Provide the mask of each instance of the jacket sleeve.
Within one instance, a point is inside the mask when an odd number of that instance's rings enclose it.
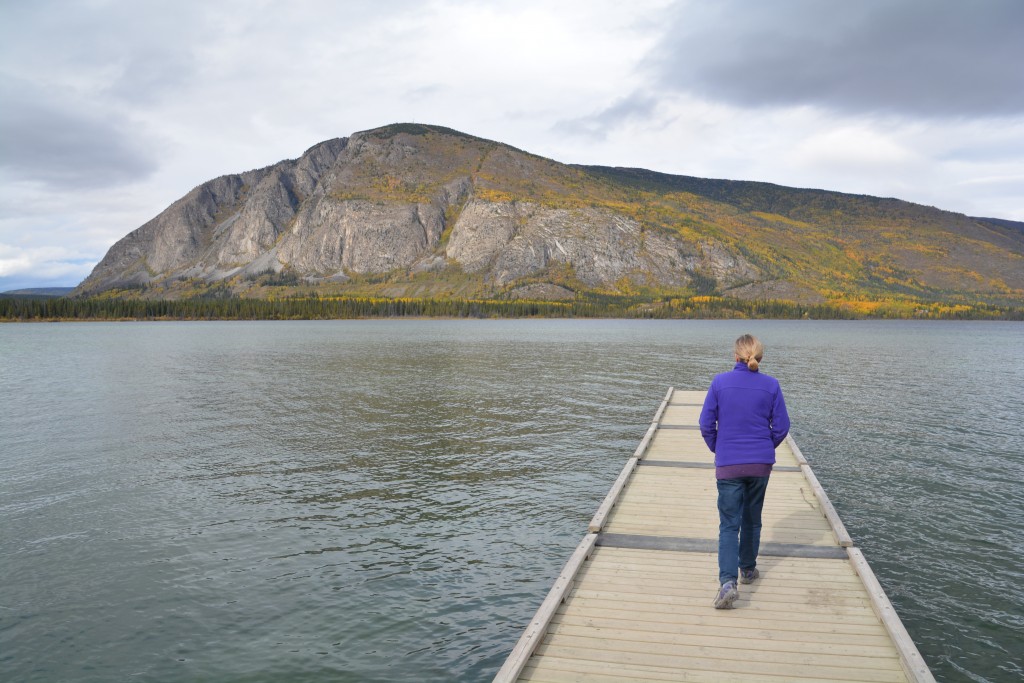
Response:
[[[701,433],[708,447],[712,453],[716,452],[716,447],[718,430],[717,425],[717,416],[718,412],[717,393],[713,382],[706,395],[699,419],[699,424]]]
[[[771,421],[771,435],[774,447],[778,447],[785,440],[790,428],[790,421],[783,396],[781,386],[778,386],[774,397]]]

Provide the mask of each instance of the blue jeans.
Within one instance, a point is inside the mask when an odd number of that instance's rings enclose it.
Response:
[[[720,583],[738,580],[738,568],[753,569],[756,565],[761,529],[761,516],[765,493],[769,477],[740,477],[742,478],[717,480],[720,523],[718,557]]]

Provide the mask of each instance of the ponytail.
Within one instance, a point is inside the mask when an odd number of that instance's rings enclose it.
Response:
[[[734,346],[735,357],[739,360],[745,363],[750,371],[755,372],[759,370],[759,363],[763,356],[764,350],[763,345],[756,337],[746,334],[737,339]]]

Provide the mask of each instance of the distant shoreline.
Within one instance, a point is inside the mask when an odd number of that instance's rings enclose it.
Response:
[[[22,288],[0,292],[0,298],[55,298],[67,296],[74,292],[75,287],[44,287],[40,288]]]
[[[863,319],[934,320],[1024,320],[1024,307],[958,303],[924,303],[909,301],[856,301],[827,304],[804,304],[782,301],[752,301],[709,296],[656,300],[643,300],[625,297],[609,297],[558,302],[521,300],[380,298],[364,297],[262,299],[241,298],[157,300],[105,298],[0,298],[0,322],[145,321],[254,320],[320,320],[410,318],[439,319],[521,319],[525,318],[580,319],[690,319],[707,320],[726,319],[859,320]]]

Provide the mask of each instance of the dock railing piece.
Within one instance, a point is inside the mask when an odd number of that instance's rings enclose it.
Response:
[[[658,422],[652,422],[634,453],[632,457],[637,458],[642,458],[646,452],[657,430],[658,426]]]
[[[904,672],[913,683],[935,683],[934,677],[896,612],[887,595],[875,576],[862,552],[857,547],[848,547],[847,551],[851,564],[867,590],[873,610],[884,626],[896,646]]]
[[[633,471],[636,467],[639,460],[635,455],[628,460],[592,519],[588,527],[588,533],[597,533],[603,528],[607,520],[616,501]]]
[[[626,463],[593,517],[588,527],[588,533],[595,533],[601,531],[609,515],[631,474],[637,466],[638,462],[645,454],[657,430],[661,417],[669,404],[675,388],[670,387],[645,434],[633,455]]]
[[[845,527],[809,464],[805,462],[800,467],[814,494],[826,519],[829,523],[833,535],[838,545],[845,548],[853,546],[853,542]]]
[[[670,387],[667,392],[665,397],[655,414],[651,422],[656,425],[660,422],[661,418],[669,404],[674,391],[674,387]]]
[[[791,434],[787,434],[785,441],[790,447],[799,465],[808,465],[809,463],[803,455],[802,452],[796,443]]]
[[[534,617],[493,680],[496,683],[511,683],[517,679],[536,648],[540,644],[557,609],[571,590],[580,567],[594,549],[598,534],[588,533],[579,544],[553,585]]]

